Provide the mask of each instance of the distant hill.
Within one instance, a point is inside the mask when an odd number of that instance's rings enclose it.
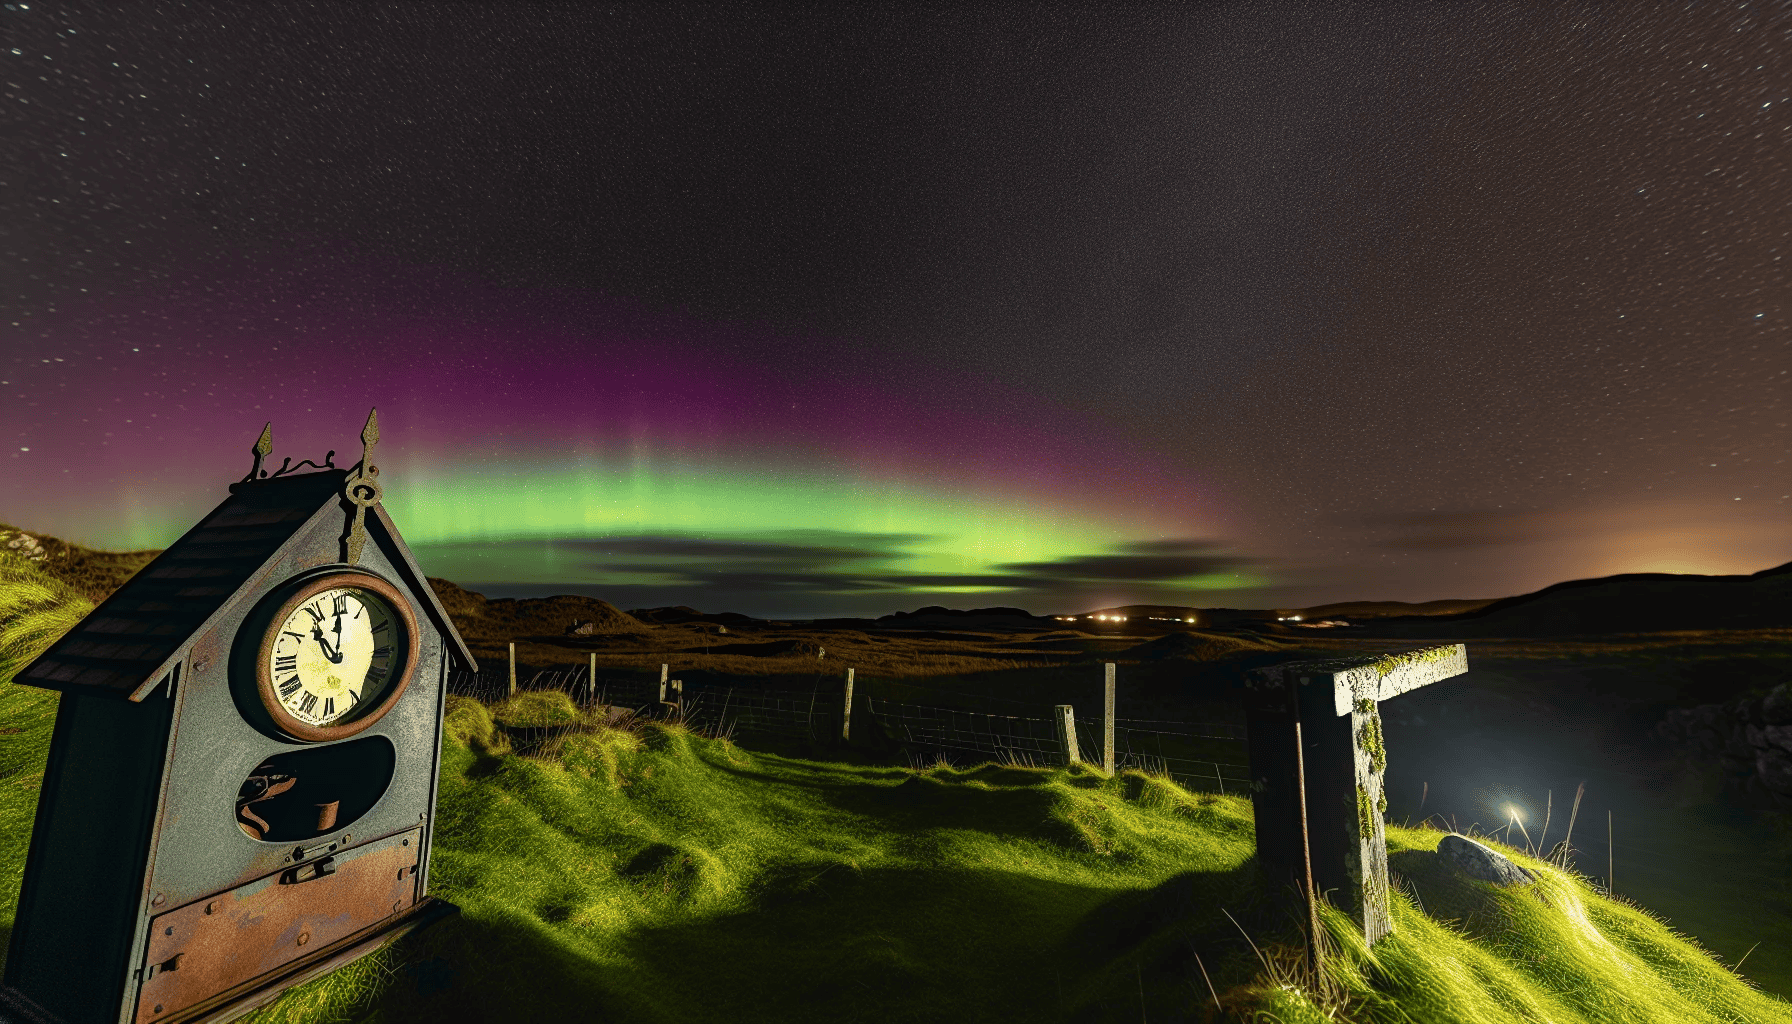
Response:
[[[734,612],[704,613],[687,606],[671,606],[649,609],[632,609],[626,614],[641,622],[659,624],[680,624],[696,622],[743,628],[770,625],[769,621]]]
[[[1792,626],[1792,563],[1750,574],[1719,576],[1652,573],[1627,574],[1558,583],[1533,593],[1496,600],[1468,613],[1382,618],[1369,627],[1375,633],[1404,638],[1437,638],[1457,636],[1509,636],[1540,637],[1585,634],[1768,628]]]
[[[0,522],[0,549],[38,563],[45,571],[96,604],[103,600],[161,552],[158,549],[117,552],[103,551],[72,544],[46,534],[30,532]]]
[[[1284,614],[1299,614],[1303,620],[1332,618],[1367,619],[1379,619],[1393,617],[1433,616],[1470,614],[1485,608],[1500,599],[1488,598],[1472,600],[1445,599],[1419,603],[1391,601],[1361,601],[1336,603],[1311,607]]]
[[[938,606],[927,606],[912,612],[899,612],[877,618],[874,623],[878,628],[895,629],[947,629],[974,630],[1019,628],[1024,629],[1049,628],[1055,625],[1055,620],[1049,617],[1037,616],[1018,608],[1001,607],[966,610],[949,609]]]
[[[556,637],[568,635],[577,630],[580,635],[631,635],[651,632],[650,626],[604,601],[591,597],[564,595],[544,598],[490,599],[445,580],[429,578],[429,582],[465,640],[470,644],[507,641],[519,637]]]

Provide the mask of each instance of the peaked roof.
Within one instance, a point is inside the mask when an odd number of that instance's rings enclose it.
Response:
[[[19,682],[46,688],[141,701],[186,654],[189,647],[213,625],[227,617],[233,600],[247,585],[274,570],[288,543],[316,518],[344,516],[341,494],[347,471],[329,470],[231,485],[231,496],[146,566],[14,678]],[[450,656],[472,670],[477,665],[384,509],[375,505],[366,520],[370,535],[384,534],[385,547],[407,586],[419,597],[425,613],[450,644]]]

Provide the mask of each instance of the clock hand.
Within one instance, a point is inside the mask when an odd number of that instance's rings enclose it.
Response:
[[[332,664],[339,664],[343,658],[340,651],[332,649],[328,641],[324,637],[321,628],[314,624],[312,628],[314,637]]]

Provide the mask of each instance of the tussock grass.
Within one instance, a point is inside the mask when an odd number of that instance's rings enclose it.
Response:
[[[1353,1020],[1369,1022],[1444,1021],[1478,1024],[1510,1021],[1743,1022],[1792,1020],[1792,1004],[1760,992],[1648,911],[1623,900],[1609,899],[1584,877],[1480,835],[1475,839],[1502,852],[1538,876],[1533,884],[1506,888],[1473,881],[1447,868],[1430,854],[1443,834],[1435,830],[1389,827],[1390,865],[1407,883],[1391,895],[1395,933],[1369,951],[1345,915],[1326,906],[1321,914],[1329,943],[1338,953],[1326,965],[1327,975]]]
[[[0,679],[8,679],[80,621],[95,605],[86,596],[48,571],[43,564],[0,549]]]

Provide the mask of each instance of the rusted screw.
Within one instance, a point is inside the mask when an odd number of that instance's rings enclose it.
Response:
[[[163,905],[166,901],[165,895],[161,893],[155,893],[152,899],[152,905],[158,906]]]
[[[163,1012],[163,1005],[157,1004],[154,1008],[154,1012],[158,1014]]]
[[[409,843],[408,837],[402,841],[401,845],[408,847]]]
[[[165,935],[172,936],[174,929],[170,926],[165,929]]]
[[[301,946],[305,945],[309,939],[309,932],[301,932],[297,939],[297,944]]]
[[[393,905],[393,913],[398,913],[402,908],[402,901],[396,901]]]
[[[214,914],[218,908],[218,901],[211,901],[205,906],[204,913],[208,915]]]

